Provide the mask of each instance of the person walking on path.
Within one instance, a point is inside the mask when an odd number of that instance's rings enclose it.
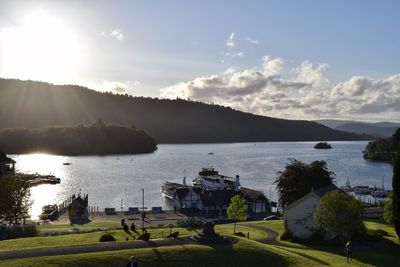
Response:
[[[353,249],[352,242],[350,241],[348,241],[345,246],[345,252],[347,255],[347,262],[349,262],[349,260],[352,261],[352,257]]]
[[[131,255],[130,260],[127,264],[126,267],[138,267],[138,265],[136,261],[135,260],[134,256],[132,256]]]

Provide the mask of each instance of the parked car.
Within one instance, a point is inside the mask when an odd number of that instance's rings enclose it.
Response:
[[[269,216],[264,218],[263,220],[277,220],[281,219],[281,218],[275,215],[271,215]]]

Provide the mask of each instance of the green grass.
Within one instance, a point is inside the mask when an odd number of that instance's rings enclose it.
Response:
[[[102,222],[92,222],[85,224],[42,224],[38,226],[39,231],[40,230],[51,229],[63,228],[61,229],[83,228],[116,228],[121,226],[120,223],[113,221],[106,221]]]
[[[53,267],[60,266],[67,267],[78,266],[87,267],[124,266],[131,255],[135,255],[140,267],[161,266],[180,266],[184,267],[189,266],[206,266],[210,267],[231,266],[298,266],[313,266],[313,262],[309,259],[293,254],[278,250],[270,249],[265,245],[252,241],[241,240],[241,241],[231,246],[223,247],[214,247],[199,245],[187,245],[152,248],[95,253],[91,253],[72,255],[47,257],[0,261],[0,266],[14,267],[25,266],[48,266]]]
[[[246,235],[249,231],[249,238],[252,240],[259,240],[263,239],[267,237],[267,234],[263,231],[253,228],[250,227],[252,226],[248,226],[247,223],[241,223],[236,225],[236,232],[241,232]],[[233,224],[226,224],[224,225],[216,225],[214,229],[215,229],[215,231],[223,235],[232,235],[233,233]]]
[[[47,247],[56,247],[72,245],[78,245],[91,244],[98,243],[101,235],[106,232],[113,234],[117,241],[126,241],[126,237],[130,240],[134,239],[122,230],[110,230],[106,231],[100,231],[88,233],[72,234],[44,237],[40,237],[22,238],[6,240],[0,241],[0,251],[6,251],[24,249],[38,248]],[[188,235],[193,235],[195,232],[182,228],[172,228],[172,231],[179,231],[181,236]],[[148,232],[153,236],[160,232],[162,229],[148,229]],[[165,230],[164,235],[165,236],[169,234],[169,228]],[[137,239],[138,234],[131,232]],[[161,234],[159,237],[161,238]]]
[[[98,267],[109,266],[124,266],[130,255],[135,255],[141,267],[148,266],[264,266],[348,266],[343,249],[339,247],[301,245],[289,242],[281,242],[278,246],[262,244],[253,240],[260,240],[266,237],[266,233],[251,227],[255,225],[271,229],[279,234],[283,234],[283,220],[267,221],[245,222],[239,224],[236,229],[246,234],[249,230],[251,241],[244,238],[239,238],[239,242],[227,247],[212,247],[200,245],[187,245],[153,248],[148,248],[119,251],[34,258],[15,260],[0,261],[0,266],[94,266]],[[374,243],[374,248],[368,246],[354,247],[354,259],[350,266],[397,266],[400,259],[400,244],[392,226],[386,224],[381,221],[367,220],[365,224],[369,231],[376,233],[382,230],[388,232],[388,236],[384,236],[380,241]],[[1,241],[0,248],[14,249],[29,246],[36,246],[40,245],[53,246],[64,245],[68,243],[85,242],[97,243],[100,236],[103,232],[79,234],[50,237],[36,244],[38,238],[29,238],[13,240]],[[233,230],[233,224],[217,225],[215,228],[217,232],[227,235],[231,235]],[[119,230],[112,230],[118,241],[125,241],[126,234]],[[179,229],[182,234],[194,234],[186,230]],[[152,233],[158,232],[160,229],[151,229]],[[296,249],[284,245],[297,245]]]

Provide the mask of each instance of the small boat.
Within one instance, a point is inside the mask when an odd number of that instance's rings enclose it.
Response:
[[[375,190],[377,191],[373,191],[371,192],[371,196],[380,198],[384,198],[387,197],[388,194],[387,191],[383,190]]]
[[[355,186],[353,189],[354,193],[360,195],[365,195],[370,194],[370,188],[367,186],[359,185],[361,186]]]
[[[209,152],[208,155],[214,155],[214,152]]]
[[[68,162],[64,162],[63,165],[71,165],[73,163]]]

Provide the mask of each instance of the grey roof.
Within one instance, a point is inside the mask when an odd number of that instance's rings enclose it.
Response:
[[[314,192],[314,193],[320,197],[322,197],[327,193],[331,192],[335,190],[340,190],[336,185],[332,184],[330,184],[330,185],[318,188],[312,191]]]

